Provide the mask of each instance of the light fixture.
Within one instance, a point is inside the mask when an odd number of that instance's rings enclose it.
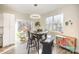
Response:
[[[32,19],[40,19],[42,17],[38,14],[31,14],[30,17]]]
[[[38,4],[34,4],[35,7],[39,5]]]

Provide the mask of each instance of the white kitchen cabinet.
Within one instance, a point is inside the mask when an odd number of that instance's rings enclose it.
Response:
[[[15,15],[13,14],[6,13],[2,13],[0,16],[2,16],[1,25],[3,28],[3,34],[2,32],[3,36],[3,40],[2,38],[3,42],[2,40],[3,44],[2,43],[3,46],[3,47],[13,44],[14,44],[15,40],[14,42],[15,38]]]

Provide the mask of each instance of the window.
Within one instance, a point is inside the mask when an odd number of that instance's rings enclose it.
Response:
[[[18,29],[18,31],[22,31],[22,30],[24,27],[25,26],[30,29],[31,29],[32,25],[32,22],[30,20],[18,19],[17,23],[18,25],[17,31]]]
[[[47,17],[46,20],[46,30],[49,30],[47,29],[52,30],[52,26],[53,20],[53,16],[49,16],[51,17]]]
[[[46,18],[46,30],[50,31],[50,30],[63,32],[63,14],[57,14],[59,15],[51,16]]]

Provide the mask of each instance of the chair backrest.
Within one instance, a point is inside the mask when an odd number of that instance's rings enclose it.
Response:
[[[44,34],[43,34],[41,38],[42,40],[43,41],[47,39],[47,33],[46,33]]]
[[[37,29],[37,32],[42,32],[42,29]]]
[[[28,39],[30,40],[34,40],[34,37],[32,33],[31,34],[29,30],[28,32]]]

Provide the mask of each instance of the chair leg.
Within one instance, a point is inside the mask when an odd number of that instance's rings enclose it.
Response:
[[[30,49],[29,40],[27,43],[27,47],[26,47],[28,55],[30,53]]]
[[[28,49],[28,41],[27,44],[26,49]]]
[[[36,46],[38,54],[39,54],[39,43],[40,42],[36,41]]]
[[[28,47],[28,55],[30,52],[30,47]]]
[[[38,55],[39,53],[39,40],[38,42]]]
[[[27,44],[27,53],[29,54],[31,49],[33,46],[32,47],[33,41],[31,41],[29,40]],[[34,40],[34,47],[35,47],[39,55],[39,43],[36,42],[38,41]]]
[[[36,39],[35,41],[35,46],[38,53],[38,47]]]

